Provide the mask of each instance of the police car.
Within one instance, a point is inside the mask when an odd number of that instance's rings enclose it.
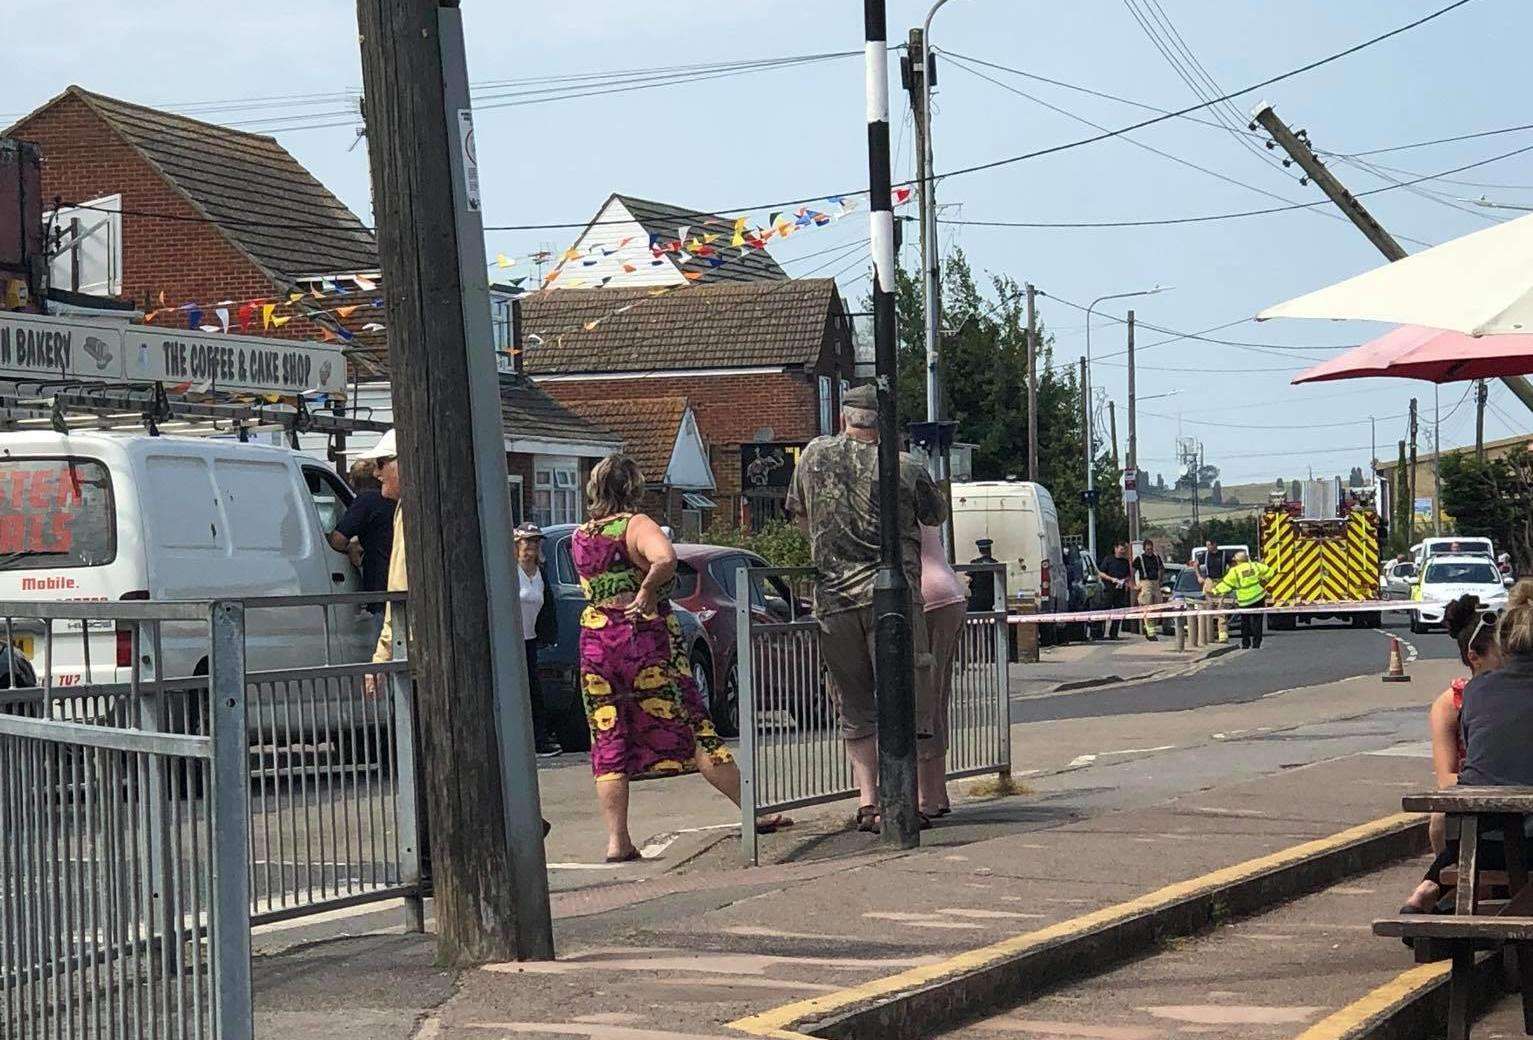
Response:
[[[1428,557],[1421,571],[1421,577],[1413,589],[1412,599],[1428,603],[1412,613],[1409,628],[1415,634],[1443,624],[1444,604],[1467,594],[1474,595],[1482,605],[1490,609],[1500,609],[1506,605],[1509,579],[1504,578],[1491,558],[1480,554],[1446,555],[1439,554]]]

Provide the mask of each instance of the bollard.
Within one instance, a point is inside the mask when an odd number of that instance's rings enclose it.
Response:
[[[1179,652],[1185,651],[1187,630],[1186,620],[1181,614],[1177,614],[1174,620],[1177,650]]]
[[[1190,645],[1194,648],[1199,648],[1202,644],[1202,617],[1194,615],[1186,619],[1189,631],[1188,636]]]
[[[1200,615],[1199,621],[1204,643],[1210,646],[1215,642],[1215,634],[1216,630],[1215,619],[1210,615]]]
[[[1039,625],[1032,623],[1022,622],[1011,627],[1015,635],[1016,658],[1019,662],[1036,663],[1040,660],[1039,651]],[[1037,603],[1032,600],[1022,600],[1017,604],[1015,612],[1021,614],[1033,614],[1038,612]]]

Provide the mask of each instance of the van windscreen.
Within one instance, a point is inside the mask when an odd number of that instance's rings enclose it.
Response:
[[[94,566],[110,563],[115,557],[115,518],[111,477],[101,462],[82,458],[0,458],[0,570]]]

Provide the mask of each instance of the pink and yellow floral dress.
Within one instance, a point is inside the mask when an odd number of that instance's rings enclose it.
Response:
[[[716,763],[733,761],[729,750],[715,730],[690,671],[679,624],[669,601],[670,588],[661,590],[656,615],[631,621],[623,610],[641,585],[642,574],[627,555],[626,537],[630,516],[626,514],[584,524],[571,539],[572,558],[588,603],[582,614],[579,647],[583,699],[591,735],[591,765],[597,779],[677,774],[695,771],[695,753],[699,748]]]

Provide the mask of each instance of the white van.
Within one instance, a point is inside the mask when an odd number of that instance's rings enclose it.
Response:
[[[359,592],[360,578],[345,555],[332,550],[325,537],[353,495],[327,465],[286,449],[217,439],[86,432],[63,434],[39,431],[0,434],[0,599],[106,601],[141,599],[176,600]],[[372,619],[362,608],[349,606],[255,609],[247,612],[247,668],[269,669],[369,660]],[[129,681],[132,656],[131,633],[105,621],[91,621],[88,648],[78,622],[56,622],[50,671],[55,686]],[[140,646],[144,675],[191,676],[206,670],[206,625],[165,625],[161,661],[153,661],[153,646]],[[41,674],[43,649],[37,632],[17,634],[21,650]]]
[[[953,534],[956,554],[965,559],[980,538],[992,539],[994,559],[1006,565],[1008,594],[1013,601],[1023,598],[1035,599],[1042,613],[1067,610],[1069,591],[1056,507],[1048,490],[1041,484],[1030,482],[975,482],[953,484],[951,489]]]
[[[1482,555],[1495,560],[1495,555],[1492,539],[1485,537],[1455,536],[1428,537],[1421,542],[1420,558],[1419,562],[1423,564],[1434,557],[1446,554],[1451,555]]]

